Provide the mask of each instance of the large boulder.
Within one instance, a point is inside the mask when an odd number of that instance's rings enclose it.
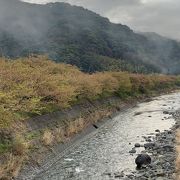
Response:
[[[135,160],[135,162],[137,166],[137,168],[141,168],[143,165],[147,165],[151,163],[151,157],[147,154],[140,154],[140,156],[139,154]]]

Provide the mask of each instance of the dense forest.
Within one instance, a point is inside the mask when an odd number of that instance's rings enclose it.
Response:
[[[180,72],[180,43],[176,41],[151,33],[139,34],[134,32],[128,27],[124,25],[111,23],[108,19],[81,7],[74,6],[64,3],[51,3],[44,5],[30,4],[16,0],[0,0],[0,55],[6,57],[15,58],[32,54],[47,54],[49,57],[57,62],[63,62],[78,66],[82,71],[91,72],[113,70],[123,70],[131,72],[147,73],[154,72],[158,72],[176,74]]]

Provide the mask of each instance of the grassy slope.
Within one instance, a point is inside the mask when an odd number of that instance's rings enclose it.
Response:
[[[23,161],[27,154],[27,151],[36,149],[33,145],[32,140],[39,138],[44,145],[48,146],[52,144],[53,139],[57,139],[55,140],[60,143],[65,135],[68,137],[82,130],[85,126],[85,119],[83,116],[72,121],[64,122],[66,126],[57,128],[55,134],[47,128],[41,132],[33,132],[28,134],[28,137],[25,136],[27,130],[24,125],[27,119],[38,115],[50,113],[54,111],[65,109],[74,105],[82,103],[86,101],[92,101],[116,95],[122,98],[121,99],[137,97],[144,95],[150,95],[154,92],[171,89],[180,85],[180,78],[175,76],[131,74],[124,72],[108,72],[89,74],[83,73],[76,68],[70,65],[58,64],[48,60],[46,57],[40,56],[38,57],[32,57],[25,59],[19,59],[14,61],[3,59],[0,60],[0,111],[1,115],[0,122],[0,155],[6,158],[0,158],[0,174],[7,176],[15,176],[18,172]],[[97,120],[110,112],[106,110],[100,112],[101,114],[94,112]]]

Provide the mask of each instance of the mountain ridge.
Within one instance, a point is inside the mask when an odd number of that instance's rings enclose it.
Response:
[[[180,43],[176,41],[172,40],[165,41],[163,37],[158,41],[153,40],[149,35],[136,33],[126,25],[111,23],[108,19],[82,7],[76,6],[72,6],[67,3],[60,3],[60,2],[44,4],[32,4],[15,0],[2,0],[0,3],[0,54],[7,57],[15,58],[32,54],[46,54],[52,59],[58,62],[64,62],[78,66],[82,71],[91,72],[99,71],[116,70],[145,73],[158,72],[174,74],[180,73],[180,68],[177,67],[180,65]]]

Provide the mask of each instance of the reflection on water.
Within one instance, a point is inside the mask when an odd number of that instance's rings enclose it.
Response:
[[[114,179],[108,175],[111,173],[123,172],[127,173],[131,171],[135,170],[135,166],[134,161],[136,154],[140,152],[142,148],[137,149],[137,153],[134,155],[130,155],[129,152],[134,146],[135,143],[143,144],[144,140],[141,136],[146,136],[153,133],[157,129],[163,131],[170,128],[174,123],[173,118],[168,114],[164,114],[163,111],[174,111],[180,108],[180,93],[173,93],[175,94],[160,96],[162,97],[157,98],[150,102],[140,104],[134,108],[128,110],[124,112],[122,112],[113,119],[97,130],[95,134],[90,138],[87,139],[83,142],[77,147],[73,148],[70,152],[57,162],[45,172],[44,172],[34,179],[37,180],[103,180]]]

